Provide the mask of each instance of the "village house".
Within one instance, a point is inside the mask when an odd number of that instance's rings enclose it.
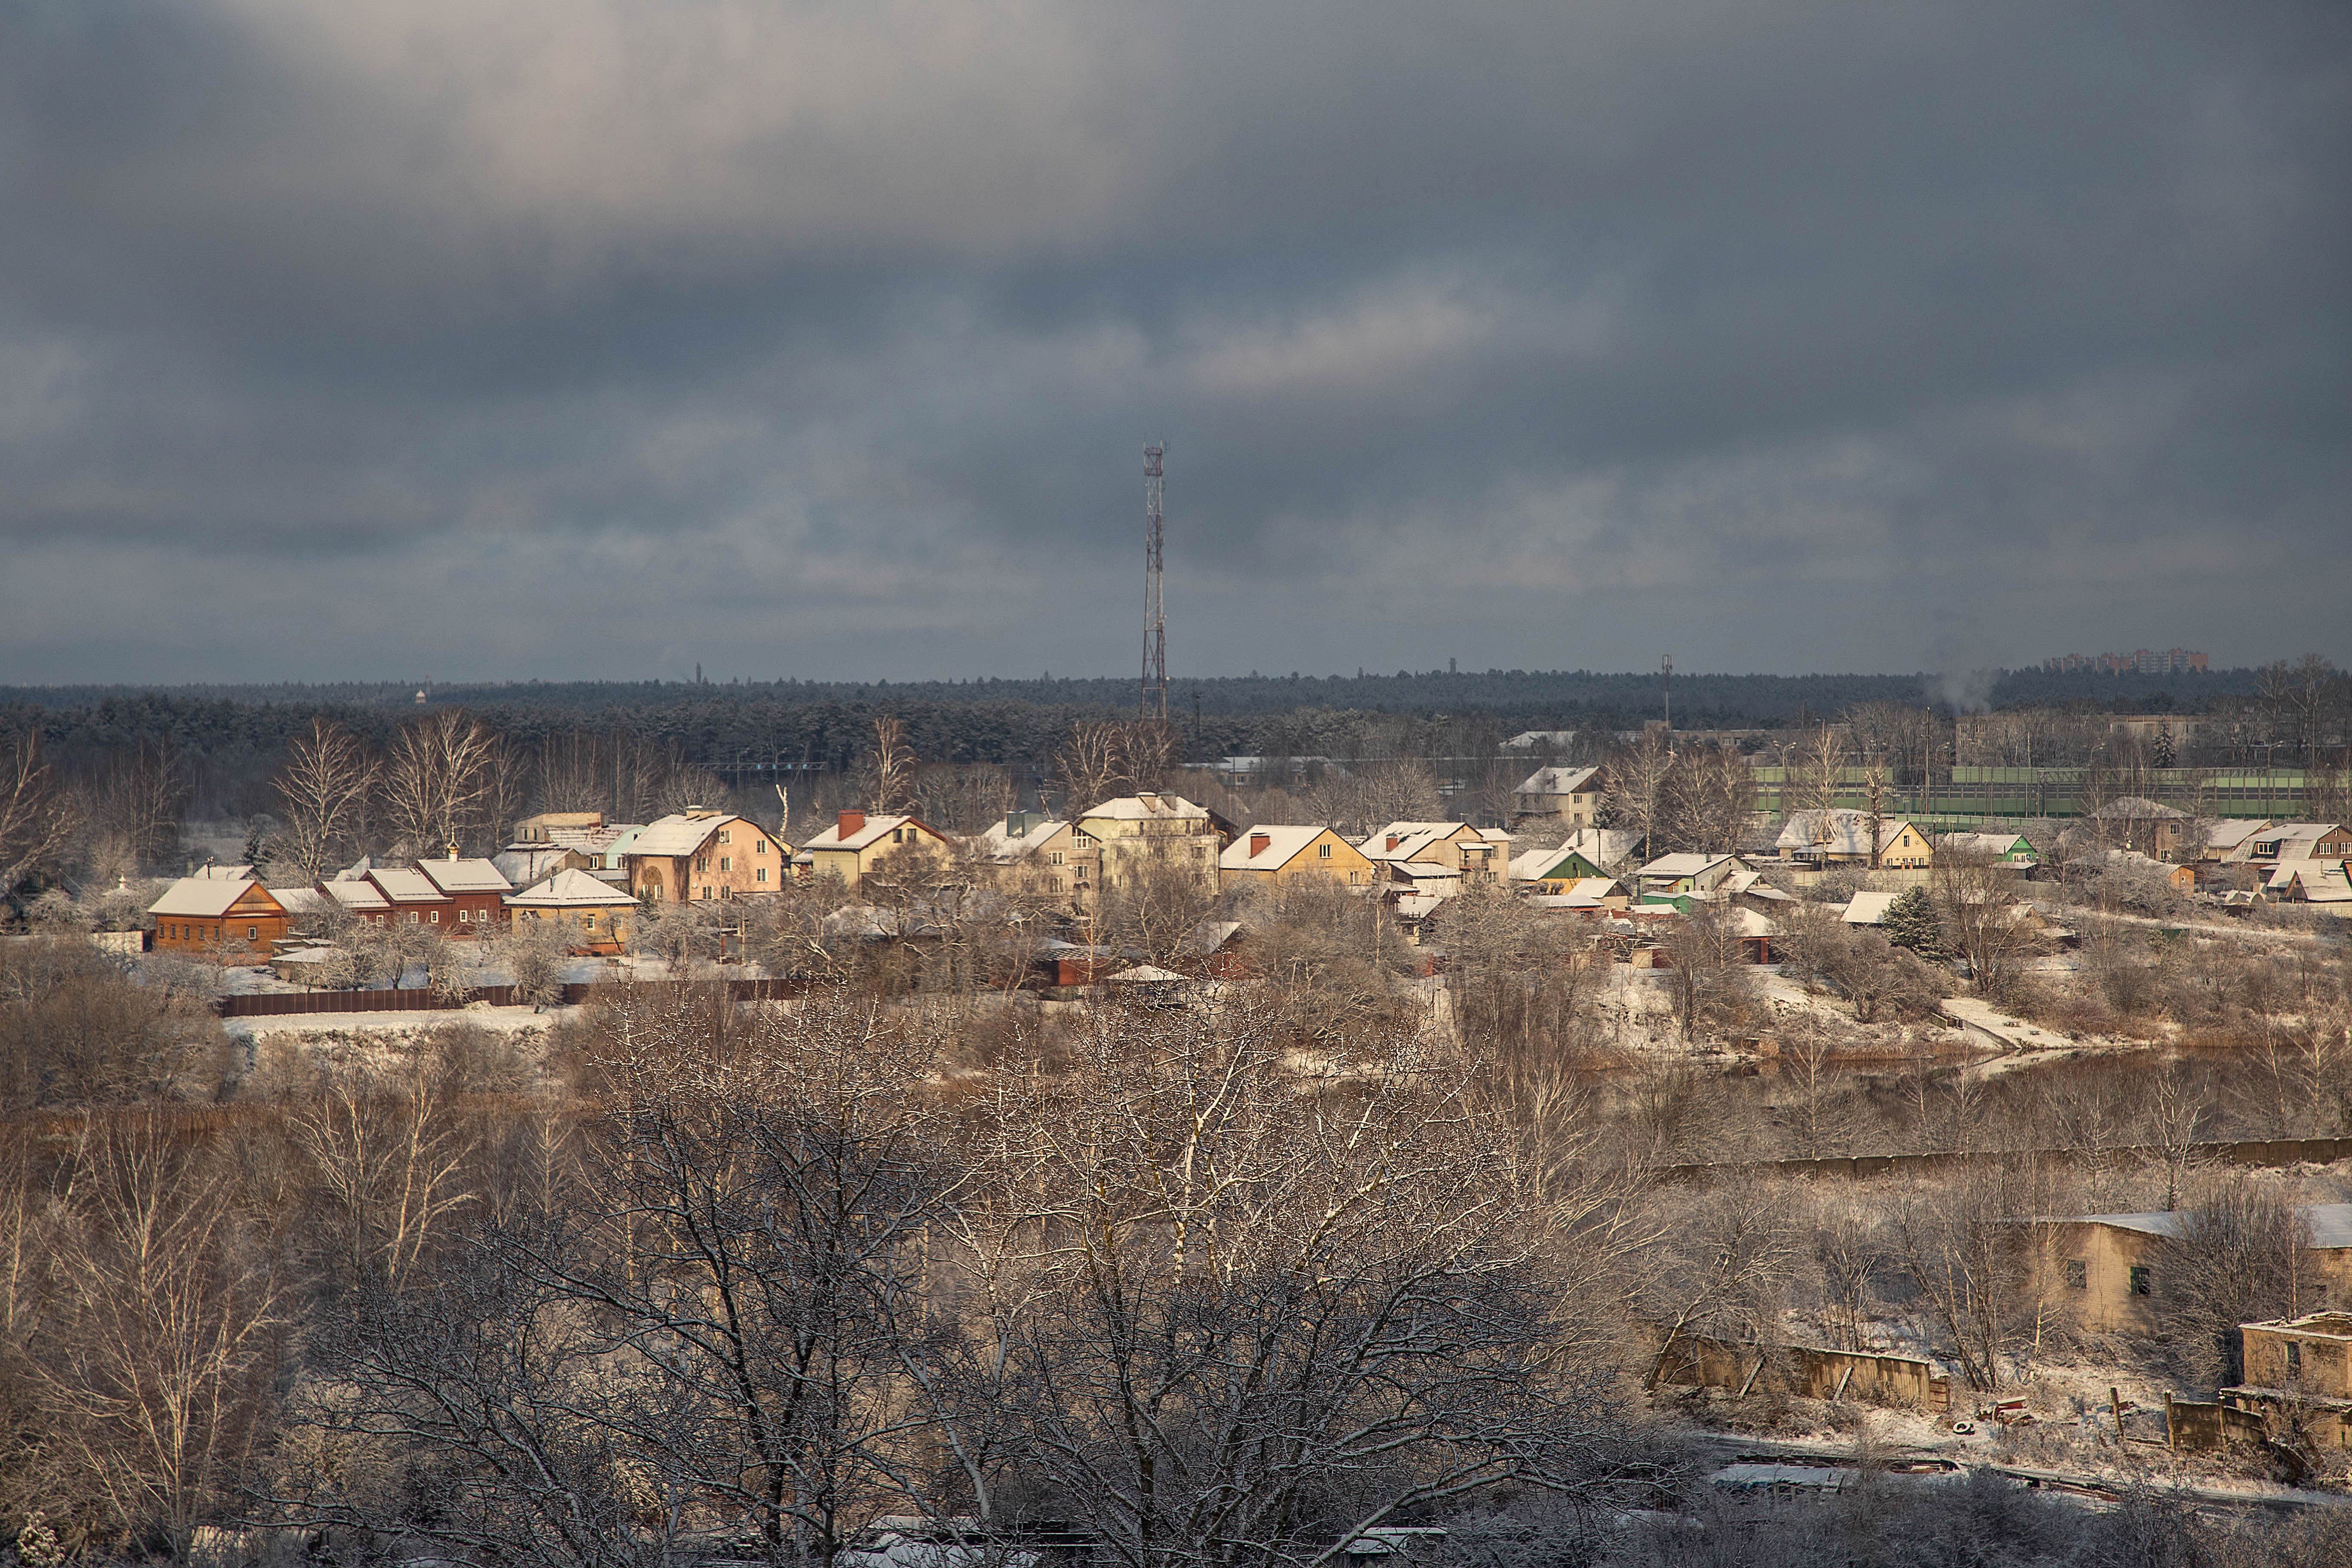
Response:
[[[1107,893],[1150,868],[1172,868],[1199,881],[1204,890],[1214,891],[1218,857],[1224,841],[1209,810],[1171,792],[1142,792],[1138,795],[1107,800],[1077,815],[1076,826],[1098,843],[1101,889]]]
[[[2109,801],[2089,813],[2087,819],[2102,842],[2163,860],[2176,857],[2192,823],[2186,812],[2141,796],[2127,795]]]
[[[379,923],[425,925],[438,929],[447,925],[449,934],[455,934],[455,902],[422,873],[410,867],[380,867],[368,869],[366,877],[385,900],[386,913]]]
[[[572,951],[593,955],[616,954],[625,949],[632,921],[640,905],[625,891],[575,868],[556,871],[547,880],[505,898],[504,903],[509,921],[552,921],[562,930]]]
[[[2268,818],[2221,818],[2208,823],[2200,859],[2210,863],[2242,863],[2251,859],[2253,841],[2273,825]]]
[[[1878,821],[1876,856],[1871,853],[1870,815],[1853,809],[1798,811],[1790,816],[1774,845],[1782,858],[1808,870],[1844,866],[1880,869],[1925,868],[1930,865],[1934,852],[1925,834],[1906,819],[1884,816]]]
[[[338,907],[361,923],[381,925],[387,922],[392,906],[391,902],[368,877],[370,863],[363,859],[356,866],[341,871],[333,878],[318,885],[320,890]]]
[[[1934,858],[1940,863],[1979,863],[1994,865],[2026,873],[2038,864],[2038,853],[2026,837],[2013,832],[1980,831],[1947,833],[1935,847]]]
[[[2283,866],[2294,861],[2320,860],[2340,864],[2352,857],[2352,827],[2333,824],[2295,822],[2270,826],[2249,838],[2249,859],[2258,865]]]
[[[1591,915],[1627,909],[1632,900],[1620,880],[1604,877],[1591,877],[1566,883],[1549,881],[1530,885],[1544,890],[1531,892],[1527,901],[1535,908],[1570,913]]]
[[[1712,895],[1734,875],[1751,870],[1738,856],[1685,852],[1661,857],[1642,867],[1637,874],[1638,900],[1643,904],[1664,903]]]
[[[1305,878],[1318,878],[1350,886],[1370,887],[1374,879],[1374,866],[1358,848],[1328,826],[1257,825],[1225,847],[1218,861],[1218,890],[1222,892],[1254,882],[1280,883]]]
[[[600,829],[605,825],[602,811],[580,812],[547,812],[525,818],[517,824],[513,842],[519,844],[558,842],[555,834]]]
[[[626,886],[641,901],[709,901],[780,891],[792,861],[792,848],[747,816],[716,810],[694,809],[658,819],[637,833],[624,855]]]
[[[504,917],[503,900],[516,889],[488,858],[459,858],[453,854],[444,858],[420,860],[415,868],[449,900],[449,907],[442,911],[445,927],[454,921],[455,929],[448,933],[459,937],[487,937]]]
[[[2151,1331],[2160,1326],[2160,1314],[2168,1299],[2165,1274],[2168,1245],[2188,1236],[2189,1216],[2179,1211],[2089,1215],[2017,1221],[2030,1232],[2053,1297],[2083,1328],[2097,1331]],[[2307,1205],[2299,1210],[2306,1228],[2314,1289],[2333,1305],[2352,1300],[2352,1204]]]
[[[998,886],[1034,896],[1064,900],[1079,908],[1088,907],[1099,885],[1099,843],[1072,823],[1038,812],[1014,812],[982,831],[969,842],[970,861]]]
[[[1596,821],[1605,781],[1599,767],[1557,766],[1539,768],[1518,784],[1514,792],[1513,820],[1551,816],[1581,828]]]
[[[1457,890],[1501,884],[1507,877],[1511,835],[1501,830],[1480,828],[1465,823],[1395,821],[1360,841],[1358,847],[1369,861],[1390,868],[1393,877],[1429,878],[1435,873],[1409,868],[1436,868],[1454,874]]]
[[[837,877],[847,889],[855,890],[887,855],[902,852],[938,857],[943,863],[954,850],[943,837],[911,815],[871,814],[856,809],[839,810],[835,825],[809,839],[795,860],[795,868],[812,877]]]
[[[174,881],[147,910],[155,921],[155,946],[158,951],[184,952],[226,951],[267,956],[272,944],[288,934],[289,914],[269,889],[252,878],[249,867],[209,868]]]

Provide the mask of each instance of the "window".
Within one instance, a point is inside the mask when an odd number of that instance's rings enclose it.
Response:
[[[2128,1272],[2128,1290],[2130,1295],[2137,1297],[2147,1297],[2152,1295],[2152,1280],[2150,1266],[2130,1266]]]
[[[1064,852],[1060,850],[1054,850],[1049,852],[1049,863],[1055,866],[1060,866],[1064,864]]]
[[[700,872],[708,872],[709,868],[709,857],[698,857],[696,862],[696,871]]]
[[[731,870],[731,857],[720,857],[719,861],[719,870],[723,873]]]
[[[1332,846],[1327,842],[1318,845],[1318,858],[1327,859],[1332,857]]]
[[[711,900],[713,896],[713,888],[709,885],[704,885],[701,890],[701,898],[706,900]]]
[[[418,911],[412,910],[407,912],[407,923],[415,924],[421,923]]]
[[[2064,1262],[2064,1280],[2067,1288],[2075,1290],[2084,1290],[2087,1289],[2087,1272],[2085,1261],[2079,1259],[2069,1259]]]
[[[764,883],[768,880],[768,869],[764,865],[755,868],[754,882]]]
[[[471,911],[461,907],[457,912],[458,922],[462,924],[469,923]]]
[[[755,854],[764,855],[769,850],[769,843],[763,837],[755,840],[754,845]]]
[[[248,926],[247,942],[253,942],[257,940],[258,932],[257,926]]]
[[[595,927],[596,916],[593,913],[589,913],[583,916],[583,929],[593,931]]]
[[[438,924],[440,921],[439,916],[440,912],[437,910],[431,912],[431,923]]]
[[[723,845],[731,844],[731,830],[721,828],[717,835],[718,842]]]

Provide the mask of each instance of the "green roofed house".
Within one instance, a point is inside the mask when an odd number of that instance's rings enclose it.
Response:
[[[1938,860],[1960,859],[1987,862],[2026,871],[2038,864],[2038,851],[2023,835],[2009,832],[1956,832],[1943,836],[1935,851]]]

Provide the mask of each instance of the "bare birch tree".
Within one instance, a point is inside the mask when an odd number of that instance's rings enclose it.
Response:
[[[393,741],[384,772],[383,800],[394,830],[415,856],[434,855],[451,843],[462,845],[482,830],[499,741],[488,727],[462,709],[441,710],[404,728]]]
[[[308,731],[292,742],[274,785],[285,810],[287,839],[296,864],[316,879],[351,846],[367,802],[380,780],[382,766],[359,739],[337,722],[315,718]]]
[[[43,752],[39,732],[27,727],[12,734],[0,752],[0,898],[13,892],[35,870],[61,855],[79,825],[79,814],[70,795],[60,788]]]

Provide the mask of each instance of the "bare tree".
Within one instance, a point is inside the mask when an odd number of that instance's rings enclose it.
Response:
[[[1670,852],[1695,852],[1712,855],[1732,853],[1743,847],[1755,816],[1756,791],[1752,771],[1746,758],[1729,746],[1693,746],[1681,752],[1664,780],[1665,803],[1661,812],[1663,837]]]
[[[1483,1123],[1446,1074],[1433,1074],[1399,1042],[1361,1041],[1346,1066],[1360,1092],[1302,1099],[1280,1070],[1281,1044],[1258,1019],[1203,1012],[1147,1035],[1088,1039],[1071,1072],[1024,1079],[988,1121],[984,1173],[957,1232],[982,1294],[963,1381],[972,1416],[999,1419],[1009,1468],[1043,1486],[1108,1561],[1131,1567],[1328,1563],[1365,1528],[1504,1482],[1558,1487],[1601,1468],[1612,1423],[1582,1363],[1557,1352],[1552,1304],[1499,1130]]]
[[[92,826],[133,870],[143,869],[163,858],[178,843],[180,818],[192,792],[182,754],[167,740],[142,735],[128,749],[110,755],[92,789],[87,815]]]
[[[1661,944],[1671,965],[1667,974],[1668,988],[1683,1038],[1691,1038],[1698,1022],[1737,1014],[1753,993],[1753,976],[1743,954],[1740,911],[1720,901],[1695,901],[1689,913],[1673,925]]]
[[[28,1370],[52,1427],[58,1481],[101,1510],[118,1539],[161,1538],[184,1560],[197,1526],[234,1483],[268,1390],[278,1290],[264,1259],[251,1255],[238,1232],[226,1187],[152,1117],[91,1127],[77,1150],[63,1223],[53,1232],[52,1303]]]
[[[2202,1386],[2217,1387],[2245,1381],[2241,1323],[2298,1315],[2318,1302],[2323,1288],[2309,1266],[2309,1230],[2289,1194],[2242,1172],[2219,1177],[2179,1218],[2178,1231],[2162,1243],[2156,1270],[2164,1302],[2166,1335],[2186,1372]]]
[[[2020,1295],[2028,1264],[2014,1244],[1996,1180],[1971,1166],[1933,1188],[1901,1200],[1892,1208],[1891,1229],[1895,1252],[1926,1309],[1941,1349],[1950,1355],[1970,1388],[1988,1392],[1999,1386],[2005,1359],[2015,1347]]]
[[[875,810],[880,813],[902,812],[910,799],[916,758],[905,742],[906,729],[903,720],[886,714],[873,721],[874,745],[869,761]]]
[[[35,871],[61,855],[79,826],[79,814],[70,795],[59,788],[43,752],[38,731],[27,728],[12,734],[0,751],[0,898],[12,893]]]
[[[367,801],[381,779],[381,765],[359,739],[337,722],[314,718],[309,730],[292,742],[274,785],[285,808],[288,841],[295,862],[315,880],[350,847]]]
[[[1612,754],[1606,765],[1607,784],[1601,804],[1610,826],[1635,833],[1644,844],[1643,853],[1652,858],[1664,853],[1663,818],[1667,806],[1667,780],[1677,761],[1662,731],[1646,731],[1638,742]]]
[[[1102,903],[1102,926],[1115,942],[1139,949],[1150,963],[1165,966],[1177,962],[1184,941],[1209,915],[1214,904],[1213,868],[1192,858],[1199,846],[1188,837],[1171,842],[1154,841],[1119,858],[1116,879],[1106,875]]]
[[[1114,786],[1124,775],[1120,725],[1109,721],[1082,721],[1074,723],[1065,743],[1054,757],[1054,770],[1062,785],[1064,812],[1074,816],[1108,797]]]
[[[463,709],[443,709],[404,727],[394,739],[385,768],[383,790],[385,808],[394,831],[415,855],[429,855],[478,835],[486,825],[483,815],[490,795],[499,742],[489,728]]]
[[[475,1199],[460,1174],[470,1146],[448,1113],[444,1094],[428,1063],[414,1060],[390,1072],[347,1070],[324,1076],[312,1098],[294,1110],[287,1124],[295,1144],[311,1163],[341,1278],[351,1285],[396,1288],[423,1259],[437,1231]]]
[[[2024,909],[2017,897],[2013,874],[1985,857],[1948,851],[1937,855],[1934,872],[1938,905],[1956,952],[1969,964],[1971,984],[1979,994],[1997,1000],[2007,996],[2015,987],[2036,942]]]

